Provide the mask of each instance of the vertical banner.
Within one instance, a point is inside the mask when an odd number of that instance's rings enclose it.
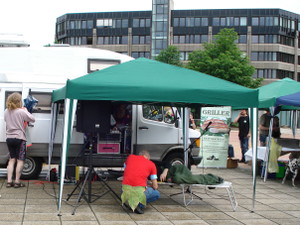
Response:
[[[228,147],[229,141],[229,135],[231,119],[231,107],[205,107],[201,108],[201,113],[200,130],[202,134],[203,134],[201,138],[200,153],[199,153],[202,158],[202,160],[198,167],[209,167],[226,168],[227,166]]]

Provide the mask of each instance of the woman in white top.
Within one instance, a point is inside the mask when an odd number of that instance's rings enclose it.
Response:
[[[6,140],[10,155],[10,159],[7,168],[7,183],[6,188],[13,187],[17,188],[26,186],[20,182],[20,177],[23,169],[24,163],[26,156],[26,140],[25,131],[27,122],[35,122],[35,119],[32,114],[29,113],[26,108],[22,108],[22,96],[16,92],[8,96],[6,104],[6,109],[4,113],[4,119],[6,123]],[[15,182],[12,180],[14,168],[17,162],[15,178]]]

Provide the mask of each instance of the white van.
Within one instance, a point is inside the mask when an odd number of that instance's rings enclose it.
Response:
[[[29,93],[38,100],[38,104],[33,113],[36,119],[36,123],[30,124],[28,138],[32,145],[28,149],[22,179],[30,179],[38,177],[42,168],[42,164],[48,162],[48,149],[50,136],[51,116],[51,96],[52,90],[62,87],[68,79],[72,79],[97,70],[116,64],[132,60],[131,57],[105,50],[69,47],[44,47],[39,49],[29,48],[0,48],[0,166],[5,167],[9,157],[5,139],[5,125],[3,117],[7,96],[14,92],[20,92],[25,99]],[[182,123],[179,112],[175,107],[148,105],[129,105],[125,103],[116,103],[112,104],[112,115],[109,122],[111,131],[104,135],[98,135],[93,153],[93,161],[95,166],[112,167],[122,167],[129,153],[138,153],[142,148],[150,151],[152,159],[159,161],[167,161],[171,163],[183,163],[183,152]],[[78,123],[78,127],[74,127],[69,153],[68,164],[84,165],[88,147],[87,142],[88,135],[81,130]],[[59,110],[54,148],[51,163],[56,164],[60,163],[62,130],[63,122],[63,106]],[[119,121],[116,113],[120,106],[125,107],[128,118],[127,122],[123,124]],[[191,153],[191,163],[199,162],[199,148],[195,147]],[[191,144],[200,136],[199,131],[190,129],[189,135]]]

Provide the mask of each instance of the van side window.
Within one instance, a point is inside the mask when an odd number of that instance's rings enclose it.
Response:
[[[94,72],[100,70],[110,67],[110,66],[120,64],[121,61],[119,60],[109,60],[97,59],[93,58],[95,59],[88,59],[88,73]]]
[[[143,117],[146,119],[157,121],[163,121],[162,107],[161,106],[149,105],[143,105]]]
[[[164,106],[163,108],[164,114],[164,122],[167,123],[171,124],[175,122],[175,115],[172,107],[168,106]]]
[[[31,92],[31,95],[38,100],[38,102],[37,106],[33,109],[33,113],[50,113],[51,111],[51,93],[37,92]]]

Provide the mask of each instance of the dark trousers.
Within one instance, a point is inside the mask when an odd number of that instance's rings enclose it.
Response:
[[[248,143],[249,139],[248,137],[239,137],[240,141],[240,145],[242,154],[242,159],[240,160],[245,161],[245,157],[244,156],[246,152],[247,152],[249,147]]]

